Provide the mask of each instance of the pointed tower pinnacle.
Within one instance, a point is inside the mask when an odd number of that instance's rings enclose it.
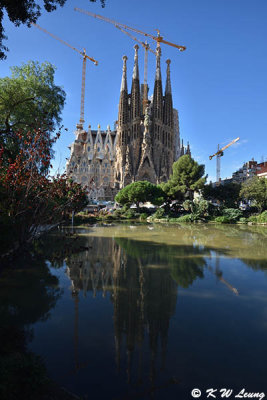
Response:
[[[131,97],[131,117],[132,121],[140,117],[141,113],[141,104],[140,87],[139,78],[138,57],[138,52],[139,46],[136,44],[134,47],[135,51],[134,60],[134,65],[132,78]]]
[[[134,65],[132,79],[138,79],[139,81],[139,75],[138,58],[138,51],[139,47],[137,43],[134,47],[135,51],[134,61]]]
[[[122,57],[123,61],[123,72],[122,76],[121,87],[120,91],[123,92],[121,91],[126,91],[127,93],[127,68],[126,64],[127,60],[128,59],[126,55],[125,55]]]
[[[180,156],[183,156],[185,154],[184,143],[183,145],[183,140],[182,138],[182,143],[181,147]]]
[[[162,88],[161,71],[160,62],[161,52],[161,48],[157,46],[156,50],[157,54],[156,59],[156,72],[154,85],[153,100],[153,114],[154,118],[160,121],[162,121],[163,117],[163,97]]]
[[[166,60],[167,66],[167,75],[166,80],[165,95],[166,97],[166,94],[171,94],[171,88],[170,71],[170,66],[171,60],[169,59]]]
[[[160,61],[161,53],[161,49],[162,48],[158,47],[156,49],[157,56],[156,54],[156,71],[155,80],[161,80],[161,74]]]
[[[128,122],[128,116],[129,112],[128,107],[128,99],[127,78],[127,65],[126,67],[127,56],[124,55],[122,59],[123,59],[123,69],[121,85],[120,94],[119,107],[118,122],[118,126],[120,127]]]
[[[173,126],[173,106],[171,89],[170,70],[170,66],[171,60],[169,59],[165,61],[167,64],[166,79],[165,94],[164,101],[163,116],[163,120],[164,124],[172,128]]]

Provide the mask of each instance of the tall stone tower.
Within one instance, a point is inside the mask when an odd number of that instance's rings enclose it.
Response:
[[[128,95],[127,82],[127,57],[123,55],[123,69],[120,96],[116,146],[115,177],[115,183],[117,188],[121,188],[134,181],[141,180],[147,180],[153,183],[159,183],[167,181],[171,172],[172,165],[176,158],[177,134],[174,125],[174,111],[173,106],[170,73],[170,60],[166,60],[167,66],[166,77],[165,94],[163,95],[160,60],[161,58],[161,50],[159,46],[157,49],[156,62],[156,69],[153,98],[144,112],[143,111],[140,88],[138,60],[138,50],[139,46],[135,45],[134,65],[132,79],[131,93]]]

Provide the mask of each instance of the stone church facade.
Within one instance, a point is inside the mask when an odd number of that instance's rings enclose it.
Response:
[[[71,155],[66,164],[66,174],[72,178],[76,182],[88,187],[88,196],[90,200],[113,200],[114,196],[116,192],[114,188],[114,169],[116,141],[116,131],[111,131],[109,125],[106,131],[101,131],[99,124],[97,131],[91,130],[91,126],[88,127],[88,131],[84,131],[82,124],[77,124],[76,130],[75,132],[76,138],[74,142],[70,147]]]
[[[135,45],[134,65],[132,79],[131,90],[128,94],[127,77],[127,57],[123,55],[123,69],[120,93],[118,119],[115,131],[111,131],[109,126],[106,131],[101,131],[99,125],[97,131],[93,131],[89,125],[88,131],[84,130],[82,124],[78,124],[75,134],[76,138],[70,148],[71,154],[66,166],[66,173],[76,181],[88,187],[90,200],[112,200],[119,189],[134,181],[146,180],[156,184],[167,181],[172,171],[172,165],[182,154],[191,154],[189,144],[185,147],[180,142],[178,111],[173,108],[170,72],[170,60],[167,60],[165,92],[163,96],[161,72],[161,48],[157,48],[155,81],[153,95],[149,101],[145,96],[144,85],[140,89],[138,55],[139,45]]]

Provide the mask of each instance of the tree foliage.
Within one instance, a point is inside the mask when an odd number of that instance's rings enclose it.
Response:
[[[228,183],[228,184],[216,186],[214,188],[210,183],[209,185],[205,185],[203,189],[203,197],[210,200],[214,200],[214,199],[218,200],[226,207],[231,208],[236,207],[240,199],[239,192],[240,194],[241,185],[237,183]]]
[[[60,116],[65,102],[65,91],[54,83],[54,79],[55,67],[47,62],[41,64],[31,61],[19,67],[11,67],[12,74],[11,77],[7,77],[0,79],[0,145],[4,146],[10,157],[14,158],[19,151],[17,133],[19,130],[22,135],[26,134],[30,131],[34,132],[38,128],[42,126],[43,135],[46,135],[48,140],[51,132],[60,124],[61,120]]]
[[[139,181],[128,184],[125,188],[121,189],[119,193],[115,196],[115,201],[122,205],[129,205],[133,203],[139,207],[139,202],[150,202],[156,205],[161,205],[164,201],[164,193],[160,187],[151,183],[147,181]]]
[[[240,196],[244,199],[253,201],[260,212],[265,209],[267,208],[267,179],[257,177],[253,177],[242,184],[240,192]]]
[[[73,211],[80,211],[85,207],[88,201],[85,190],[78,184],[73,182],[63,175],[52,178],[48,176],[48,168],[50,164],[51,155],[43,149],[53,145],[59,134],[54,138],[48,140],[40,128],[33,133],[29,132],[25,135],[17,134],[17,139],[20,150],[14,160],[8,159],[8,163],[2,162],[8,157],[4,157],[5,151],[3,147],[0,150],[0,224],[1,229],[0,236],[1,240],[0,243],[4,251],[8,250],[10,246],[14,248],[18,248],[31,241],[45,225],[52,225],[63,220],[66,213]]]
[[[0,0],[0,60],[6,58],[6,53],[9,49],[3,44],[3,40],[7,40],[7,36],[3,33],[5,32],[3,25],[4,12],[6,12],[9,19],[16,27],[20,26],[22,24],[26,24],[29,28],[32,22],[36,22],[41,15],[43,9],[48,12],[54,11],[59,6],[63,6],[66,2],[66,0],[44,0],[40,1],[34,0]],[[105,0],[100,0],[103,8],[105,5]],[[96,0],[89,0],[92,2],[96,2]]]
[[[184,155],[175,162],[172,167],[173,171],[171,176],[167,183],[162,185],[164,191],[170,199],[183,200],[187,198],[192,199],[194,191],[202,189],[207,178],[203,176],[205,172],[204,165],[200,165],[192,158],[188,155]]]

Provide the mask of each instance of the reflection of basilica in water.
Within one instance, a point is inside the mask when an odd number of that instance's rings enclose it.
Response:
[[[87,242],[88,249],[83,252],[69,257],[66,261],[68,274],[71,280],[73,296],[77,298],[80,291],[86,296],[87,291],[92,291],[94,298],[100,290],[104,298],[109,292],[114,308],[114,327],[116,362],[118,370],[125,368],[130,382],[134,363],[138,370],[136,378],[140,382],[142,378],[142,357],[144,341],[148,339],[150,350],[150,379],[154,383],[157,365],[163,369],[167,346],[168,332],[170,320],[175,311],[177,296],[177,284],[171,276],[170,271],[154,253],[150,261],[146,258],[144,263],[142,254],[135,250],[135,254],[129,255],[123,247],[116,242],[106,238],[88,237]],[[122,361],[126,357],[125,366]]]

